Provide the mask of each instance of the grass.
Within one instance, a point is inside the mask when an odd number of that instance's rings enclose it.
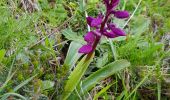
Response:
[[[81,59],[83,56],[77,53],[78,48],[84,43],[82,36],[89,30],[90,30],[86,23],[85,17],[88,15],[95,16],[100,12],[104,12],[104,6],[100,0],[90,0],[86,2],[74,0],[58,0],[55,2],[50,2],[47,0],[37,0],[37,2],[33,2],[36,6],[30,5],[28,1],[25,4],[30,7],[26,10],[23,4],[21,4],[20,0],[1,0],[0,3],[0,97],[2,100],[11,99],[20,99],[27,100],[31,99],[36,100],[47,99],[54,100],[62,99],[61,96],[64,91],[65,86],[73,91],[69,97],[69,100],[100,99],[108,100],[112,99],[121,100],[135,100],[139,99],[150,100],[168,100],[169,96],[168,89],[170,89],[168,81],[169,75],[169,67],[170,61],[166,60],[170,57],[169,44],[168,36],[170,36],[170,0],[140,0],[142,1],[134,0],[122,0],[118,9],[124,9],[130,12],[131,16],[129,19],[121,21],[117,19],[110,20],[113,22],[118,23],[118,25],[126,30],[128,38],[124,37],[106,40],[104,37],[98,46],[93,60],[85,72],[85,76],[81,73],[82,78],[74,74],[80,81],[76,81],[78,85],[75,90],[74,84],[70,84],[70,88],[66,85],[69,79],[69,75],[74,71],[76,65],[81,65]],[[120,71],[115,68],[116,72],[110,72],[109,76],[104,69],[108,68],[112,69],[115,67],[107,67],[117,59],[118,63],[122,59],[126,59],[131,65]],[[88,89],[88,91],[82,90],[86,81],[93,86]],[[74,78],[69,82],[74,83]],[[93,81],[88,81],[88,79],[93,79]],[[101,77],[95,77],[96,74]]]

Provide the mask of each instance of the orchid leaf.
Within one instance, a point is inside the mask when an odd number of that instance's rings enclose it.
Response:
[[[85,42],[82,37],[83,36],[78,36],[77,33],[73,32],[70,28],[68,29],[66,29],[62,31],[62,33],[65,37],[66,38],[69,40],[75,41],[81,43],[85,43]]]
[[[107,64],[109,59],[108,58],[108,53],[104,53],[103,56],[99,57],[97,60],[96,66],[97,68],[101,68],[105,65]]]
[[[135,23],[134,27],[132,27],[132,34],[134,34],[138,36],[142,35],[141,34],[149,29],[149,25],[151,24],[151,20],[148,18],[143,17],[145,16],[138,16],[138,17],[134,19],[134,23]],[[136,27],[137,26],[139,27]]]
[[[68,51],[64,64],[64,66],[69,67],[70,67],[70,69],[74,66],[77,61],[82,55],[83,54],[78,53],[78,49],[82,46],[81,44],[74,41],[72,42],[71,42],[70,46],[68,50]]]
[[[94,52],[90,57],[88,56],[84,56],[75,68],[69,77],[69,78],[64,88],[64,91],[62,97],[63,100],[66,100],[76,87],[77,85],[80,81],[80,80],[84,74],[88,67],[94,56]]]
[[[97,71],[92,74],[88,77],[81,83],[83,84],[78,86],[80,86],[79,89],[79,91],[81,87],[81,91],[84,93],[85,93],[94,87],[97,83],[106,78],[116,73],[117,72],[118,72],[123,69],[130,66],[130,63],[126,60],[119,60],[114,62],[113,62],[103,67]]]

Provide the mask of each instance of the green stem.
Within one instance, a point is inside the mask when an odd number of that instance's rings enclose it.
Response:
[[[97,45],[99,42],[101,38],[101,36],[96,36],[96,39],[93,45],[93,49],[92,52],[87,55],[87,59],[89,59],[93,53],[97,46]],[[103,33],[105,25],[108,19],[109,15],[108,11],[107,13],[106,11],[106,15],[104,20],[101,25],[100,29],[101,35]]]

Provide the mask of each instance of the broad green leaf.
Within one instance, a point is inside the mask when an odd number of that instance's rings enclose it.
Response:
[[[49,89],[53,87],[54,86],[54,82],[47,80],[42,82],[42,88],[41,86],[42,90],[44,90]]]
[[[78,53],[79,48],[82,46],[80,43],[74,41],[72,42],[71,43],[68,50],[66,58],[64,64],[64,66],[69,67],[70,67],[70,69],[74,66],[77,61],[82,55],[83,54]]]
[[[98,58],[97,60],[96,67],[101,68],[108,62],[108,53],[104,53],[103,56]]]
[[[74,32],[70,29],[66,29],[62,31],[62,33],[65,37],[66,38],[69,40],[77,41],[77,42],[81,43],[85,43],[85,42],[82,36],[79,36]]]
[[[85,8],[85,6],[83,5],[85,5],[83,0],[80,0],[79,4],[79,8],[80,12],[84,12]]]
[[[4,57],[6,52],[5,49],[1,49],[3,50],[0,50],[0,61],[2,61]]]
[[[133,24],[134,22],[134,26],[132,28],[132,34],[138,35],[139,36],[144,32],[149,29],[149,26],[151,22],[149,18],[145,18],[144,16],[139,16],[135,18]]]
[[[76,87],[77,85],[80,81],[80,80],[84,74],[88,67],[94,56],[94,52],[91,56],[84,56],[75,68],[69,77],[69,79],[66,84],[64,88],[64,91],[62,95],[62,99],[65,100],[67,99]]]
[[[131,65],[130,64],[127,60],[119,60],[114,62],[113,62],[105,66],[92,74],[83,81],[81,86],[79,85],[81,87],[78,87],[82,89],[81,90],[84,94],[87,90],[88,91],[94,87],[97,83],[106,78],[123,69]]]
[[[13,91],[15,92],[28,83],[35,77],[38,75],[35,75],[31,77],[26,80],[14,88]]]

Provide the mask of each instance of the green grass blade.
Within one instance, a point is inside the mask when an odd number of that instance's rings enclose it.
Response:
[[[15,96],[21,98],[23,100],[27,100],[25,97],[19,94],[15,93],[7,93],[1,96],[1,100],[9,100],[7,98],[12,95],[13,96]]]
[[[88,67],[94,56],[94,52],[91,57],[87,59],[87,56],[84,56],[80,62],[78,64],[69,77],[69,79],[66,84],[64,90],[62,97],[63,100],[66,100],[76,87],[77,85],[80,81],[80,80],[84,74]]]
[[[1,50],[0,51],[0,63],[2,61],[5,55],[6,51],[7,50],[3,49]]]
[[[156,100],[161,100],[161,84],[160,80],[158,80],[157,85],[157,91],[158,99]]]
[[[13,61],[11,65],[10,69],[8,73],[8,75],[5,82],[0,88],[0,92],[6,87],[8,83],[12,78],[16,72],[16,71],[12,73],[13,66],[15,61],[15,59],[13,59]]]
[[[130,66],[130,63],[126,60],[120,60],[113,62],[105,66],[92,74],[88,77],[82,82],[81,90],[84,94],[87,90],[88,91],[96,85],[96,83],[97,83],[106,78],[123,69]]]
[[[35,77],[38,75],[35,75],[31,77],[26,80],[17,86],[13,89],[13,92],[15,92],[28,83]]]
[[[16,72],[16,70],[13,74],[12,72],[12,75],[8,77],[7,78],[5,82],[0,88],[0,92],[6,87],[8,83],[12,78]]]
[[[144,82],[144,81],[148,79],[149,75],[151,75],[151,72],[154,72],[152,71],[150,71],[141,81],[132,91],[125,100],[128,100],[137,90]]]

